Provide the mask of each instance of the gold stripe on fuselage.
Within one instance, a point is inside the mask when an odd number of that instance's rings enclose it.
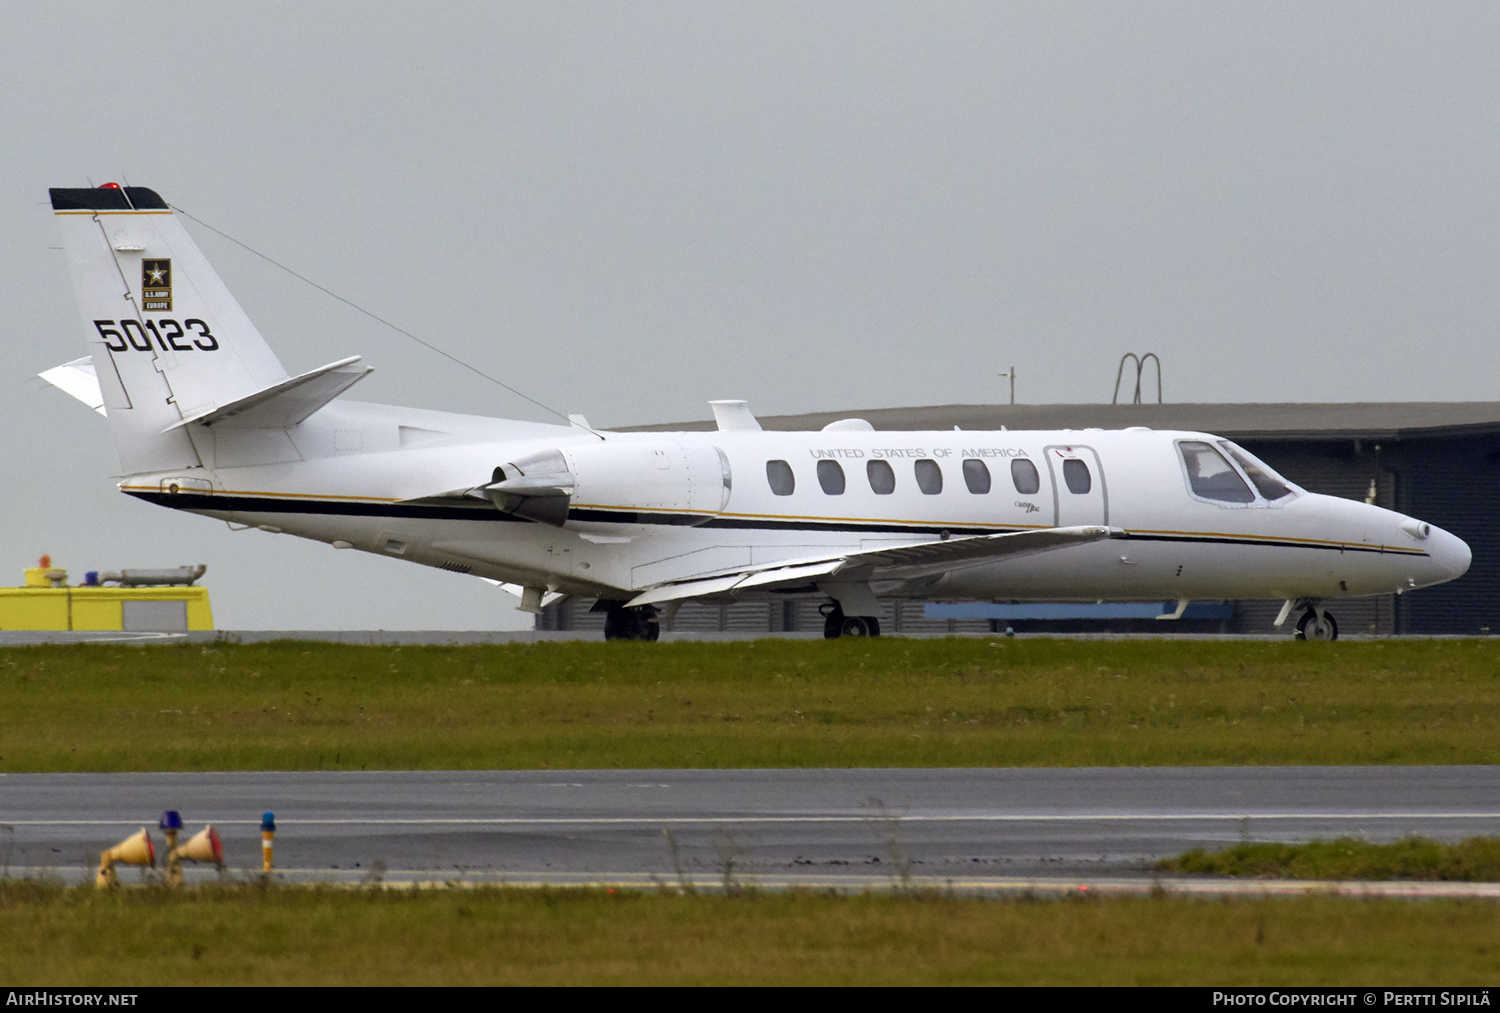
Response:
[[[207,493],[202,490],[182,489],[182,493],[221,496],[250,496],[289,499],[311,499],[399,503],[404,501],[399,498],[337,494],[288,493],[264,491],[227,490],[215,490]],[[132,486],[120,485],[121,491],[162,492],[160,485],[146,486]]]
[[[1247,534],[1215,532],[1158,530],[1127,530],[1127,536],[1160,536],[1164,537],[1217,538],[1254,541],[1274,541],[1280,543],[1293,543],[1299,545],[1345,548],[1394,554],[1427,555],[1426,551],[1421,549],[1361,543],[1356,543],[1292,536]]]

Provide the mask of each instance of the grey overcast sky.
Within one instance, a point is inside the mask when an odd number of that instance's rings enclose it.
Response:
[[[1123,351],[1160,354],[1168,401],[1494,400],[1500,393],[1496,269],[1500,227],[1500,4],[1459,2],[1179,3],[541,3],[50,3],[0,4],[0,208],[6,452],[0,584],[45,550],[74,570],[205,562],[221,628],[485,628],[526,624],[508,596],[475,580],[162,511],[118,495],[103,420],[29,377],[84,350],[45,188],[118,180],[152,187],[192,214],[549,404],[605,426],[707,417],[706,399],[741,396],[760,413],[999,400],[1010,364],[1023,402],[1107,402]],[[187,226],[293,373],[357,352],[376,368],[358,398],[489,415],[542,418],[536,410],[189,222]]]

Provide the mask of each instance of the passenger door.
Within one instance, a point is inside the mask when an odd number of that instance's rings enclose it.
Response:
[[[1054,503],[1054,522],[1057,527],[1108,524],[1108,500],[1104,474],[1097,453],[1090,447],[1075,445],[1051,445],[1044,450],[1052,483]]]

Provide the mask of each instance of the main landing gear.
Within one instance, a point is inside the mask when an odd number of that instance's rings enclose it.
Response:
[[[626,607],[622,605],[613,605],[606,610],[604,631],[606,640],[624,640],[657,641],[660,634],[660,625],[657,619],[657,611],[654,606]]]
[[[841,606],[836,602],[821,604],[819,610],[824,617],[824,636],[827,640],[842,637],[874,637],[880,635],[880,620],[875,616],[845,616]]]
[[[1338,639],[1338,626],[1333,616],[1325,610],[1314,606],[1307,609],[1301,616],[1296,625],[1295,639],[1302,640],[1331,641]]]

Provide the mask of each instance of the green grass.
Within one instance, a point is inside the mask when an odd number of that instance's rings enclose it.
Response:
[[[1161,871],[1234,876],[1309,879],[1339,879],[1500,881],[1500,839],[1492,837],[1470,837],[1456,844],[1446,844],[1424,837],[1414,836],[1382,845],[1348,837],[1330,841],[1316,841],[1298,845],[1271,843],[1242,843],[1213,853],[1197,847],[1179,856],[1159,861],[1154,867]]]
[[[1500,763],[1500,644],[1487,640],[1354,643],[889,639],[871,641],[638,644],[581,642],[455,647],[371,647],[300,642],[174,647],[44,646],[0,649],[0,771],[699,767],[1340,764]]]
[[[0,979],[13,988],[48,985],[343,984],[1081,984],[1318,985],[1378,982],[1389,985],[1488,985],[1500,978],[1500,906],[1490,902],[1360,900],[1325,896],[1215,901],[1168,898],[1077,898],[1044,902],[923,895],[903,897],[749,893],[733,898],[622,891],[489,889],[391,892],[277,888],[113,891],[0,882]]]

